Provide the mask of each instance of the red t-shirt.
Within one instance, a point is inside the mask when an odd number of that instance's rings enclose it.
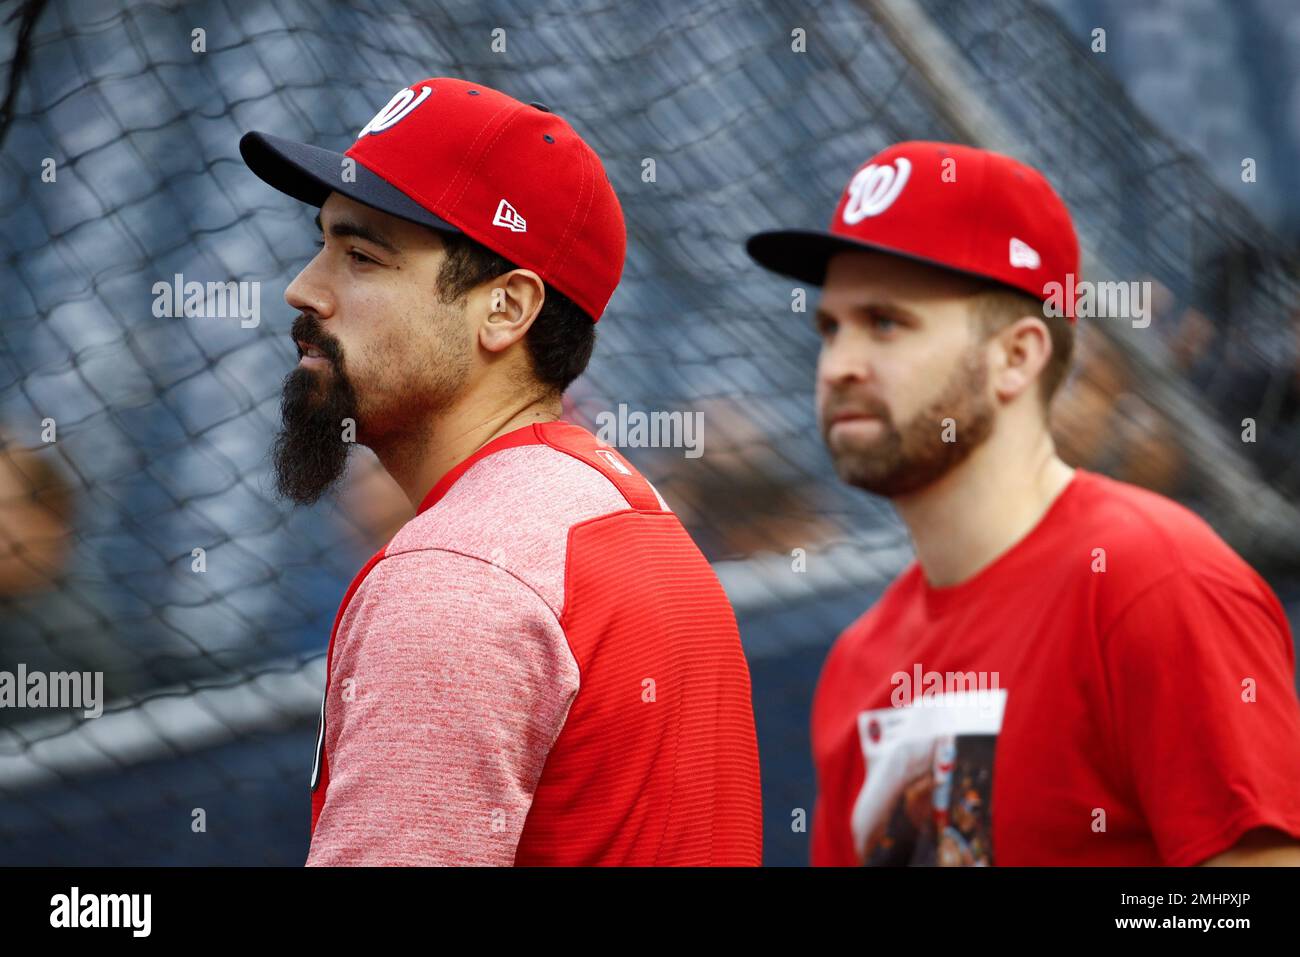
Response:
[[[1265,582],[1196,515],[1159,495],[1079,469],[1034,530],[973,577],[955,587],[931,588],[914,562],[839,639],[828,656],[813,704],[812,735],[819,785],[812,835],[812,864],[1192,865],[1228,849],[1252,827],[1272,826],[1300,838],[1300,708],[1293,685],[1295,649],[1282,607]]]

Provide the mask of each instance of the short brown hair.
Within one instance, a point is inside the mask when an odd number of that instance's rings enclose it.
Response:
[[[1034,316],[1042,319],[1047,326],[1051,343],[1051,354],[1039,377],[1040,396],[1045,410],[1069,372],[1074,344],[1074,325],[1065,317],[1047,315],[1042,301],[1026,293],[1002,285],[989,285],[971,297],[970,316],[982,338],[986,340],[1023,316]]]

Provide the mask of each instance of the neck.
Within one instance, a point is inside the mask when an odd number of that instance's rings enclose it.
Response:
[[[375,441],[371,447],[385,468],[402,489],[413,508],[417,510],[431,489],[449,472],[479,449],[498,437],[530,424],[557,420],[563,412],[559,395],[535,396],[508,402],[471,396],[456,405],[429,418],[410,430]]]
[[[1034,528],[1073,477],[1075,471],[1058,458],[1048,429],[1032,429],[1033,439],[1024,439],[1029,429],[996,427],[993,434],[956,468],[928,487],[893,501],[910,532],[920,565],[931,587],[946,587],[964,582],[1002,555]]]

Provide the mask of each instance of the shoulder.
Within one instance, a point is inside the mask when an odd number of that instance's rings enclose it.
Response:
[[[1072,504],[1072,536],[1085,551],[1090,570],[1097,577],[1099,608],[1103,620],[1120,615],[1126,606],[1157,589],[1225,589],[1268,601],[1273,595],[1258,574],[1202,518],[1183,505],[1157,493],[1093,473],[1080,473],[1081,491]]]
[[[570,530],[577,524],[630,508],[626,498],[599,468],[561,447],[545,442],[502,449],[473,464],[434,505],[408,522],[389,543],[381,567],[403,559],[428,571],[457,568],[456,575],[475,564],[505,572],[503,576],[482,573],[475,577],[495,590],[512,590],[517,584],[534,591],[557,615],[563,605],[565,560]],[[415,553],[426,553],[416,561],[409,560]]]
[[[866,639],[875,630],[882,620],[894,618],[900,609],[909,607],[920,600],[924,585],[924,574],[918,561],[914,557],[882,591],[878,599],[843,631],[840,637],[840,642]]]
[[[1192,548],[1194,557],[1208,552],[1217,557],[1221,554],[1235,554],[1203,519],[1183,505],[1155,492],[1095,473],[1078,470],[1079,493],[1072,504],[1072,517],[1080,529],[1125,554],[1134,556],[1171,555],[1184,548]]]
[[[555,610],[532,585],[499,566],[477,558],[436,549],[419,549],[384,557],[375,564],[345,608],[331,649],[331,674],[350,676],[360,685],[381,694],[387,688],[414,705],[420,701],[460,699],[488,693],[517,701],[566,695],[578,688],[577,664]],[[437,688],[437,694],[414,694],[411,688]]]
[[[1237,613],[1286,630],[1285,617],[1275,595],[1260,575],[1201,518],[1188,508],[1157,493],[1088,472],[1084,477],[1086,486],[1075,507],[1087,511],[1087,519],[1079,524],[1097,582],[1098,623],[1103,634],[1120,624],[1144,623],[1145,628],[1167,618],[1186,619],[1193,608],[1214,609],[1214,618]]]
[[[835,684],[843,672],[853,681],[856,673],[854,662],[863,649],[877,638],[881,632],[891,630],[899,615],[899,611],[917,601],[923,575],[918,563],[914,559],[885,589],[877,600],[843,630],[833,644],[824,663],[821,680],[829,686]]]

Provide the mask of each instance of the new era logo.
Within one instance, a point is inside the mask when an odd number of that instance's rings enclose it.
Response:
[[[510,203],[503,198],[499,203],[492,221],[494,225],[507,228],[514,232],[526,232],[526,221]]]
[[[1020,268],[1036,269],[1040,267],[1041,261],[1039,254],[1031,247],[1013,236],[1010,240],[1009,254],[1011,267]]]

